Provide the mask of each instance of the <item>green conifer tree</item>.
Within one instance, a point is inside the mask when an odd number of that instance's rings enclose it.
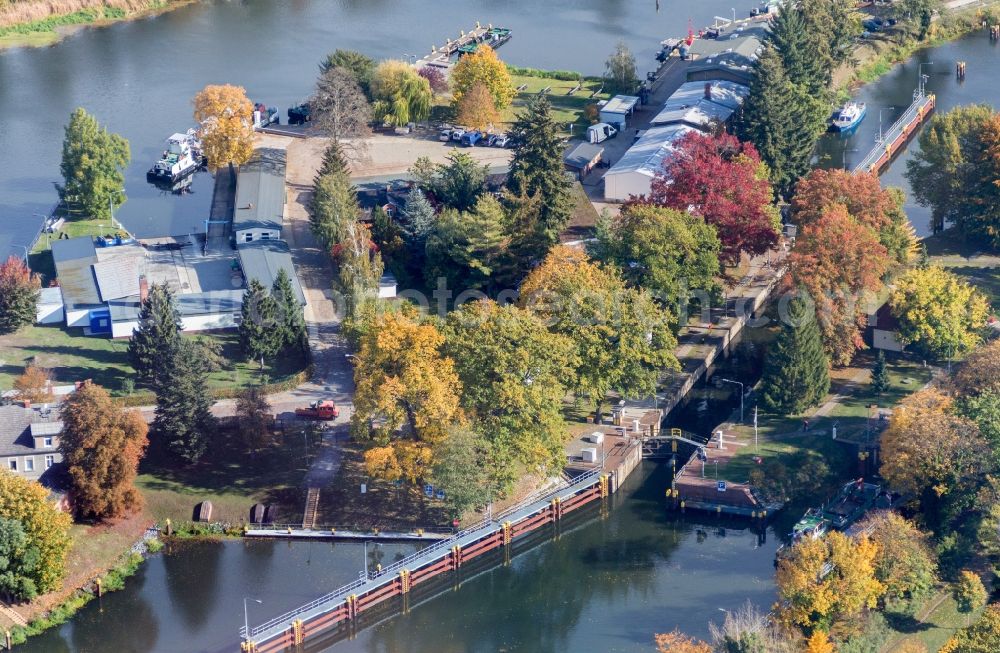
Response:
[[[769,38],[770,42],[781,57],[788,79],[794,84],[808,89],[813,93],[820,94],[824,92],[829,76],[828,62],[829,58],[829,44],[825,42],[823,34],[810,33],[807,29],[803,8],[787,2],[773,22]]]
[[[781,331],[769,350],[765,361],[761,393],[765,405],[769,410],[782,414],[797,414],[819,403],[830,390],[829,361],[825,353],[814,313],[803,300],[796,298],[789,303],[787,317],[783,318]]]
[[[282,347],[289,348],[300,347],[304,350],[308,348],[306,327],[303,313],[303,309],[289,276],[285,270],[281,268],[277,275],[271,290],[271,295],[275,303],[280,320],[279,328],[281,332]]]
[[[772,45],[768,45],[758,60],[750,85],[750,93],[736,125],[736,132],[740,139],[753,143],[770,170],[772,183],[784,194],[789,193],[796,181],[810,170],[812,154],[817,140],[825,129],[825,111],[821,98],[811,95],[807,89],[792,83],[785,70],[781,56]]]
[[[163,373],[158,376],[155,386],[157,404],[153,426],[155,431],[167,449],[189,463],[197,462],[205,453],[211,435],[216,427],[216,421],[210,411],[212,399],[207,386],[207,376],[204,363],[199,354],[200,349],[188,341],[182,341]]]
[[[889,378],[887,364],[884,351],[880,349],[872,369],[871,378],[871,388],[875,395],[880,397],[889,387]]]
[[[153,380],[167,368],[167,364],[174,356],[181,342],[180,334],[182,325],[180,315],[175,305],[173,294],[166,284],[155,284],[150,287],[148,297],[142,302],[138,319],[138,326],[134,331],[128,347],[129,361],[140,377],[147,380]]]
[[[321,165],[314,179],[314,185],[322,177],[332,174],[342,174],[350,177],[350,170],[347,160],[339,143],[335,140],[331,140],[324,153]]]
[[[278,311],[278,306],[274,299],[257,279],[251,279],[243,299],[241,314],[241,323],[239,329],[241,348],[245,356],[250,360],[260,361],[262,370],[266,360],[275,357],[283,343],[283,331]]]
[[[321,168],[314,181],[313,194],[309,205],[310,226],[315,236],[325,247],[329,248],[343,241],[345,229],[359,217],[360,209],[357,198],[357,190],[351,182],[347,163],[338,144],[334,141],[326,150]]]
[[[519,114],[510,132],[515,144],[515,149],[510,169],[508,188],[513,196],[524,195],[539,196],[541,200],[537,227],[529,235],[534,242],[533,253],[535,258],[542,258],[551,246],[558,242],[559,235],[569,221],[572,214],[573,204],[570,188],[563,162],[562,130],[552,115],[550,102],[546,96],[538,95],[529,100],[524,111]]]

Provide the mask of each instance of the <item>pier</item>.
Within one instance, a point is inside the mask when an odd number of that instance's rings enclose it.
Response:
[[[854,174],[869,172],[879,176],[897,154],[904,149],[909,140],[934,110],[935,106],[935,95],[923,93],[923,79],[921,85],[915,93],[913,102],[903,114],[876,143],[872,149],[853,170]]]
[[[446,69],[453,65],[453,57],[474,52],[481,45],[485,44],[495,49],[507,42],[512,36],[511,30],[507,28],[495,27],[491,24],[483,26],[477,21],[475,27],[467,33],[461,30],[459,37],[453,40],[449,38],[443,47],[432,46],[431,53],[415,61],[414,65],[418,68],[432,66]]]

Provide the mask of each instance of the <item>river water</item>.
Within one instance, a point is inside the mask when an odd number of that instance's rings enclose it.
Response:
[[[653,634],[679,627],[692,635],[707,636],[709,621],[721,622],[724,614],[749,600],[766,610],[775,599],[772,561],[778,541],[772,530],[755,534],[740,524],[709,517],[678,520],[664,509],[663,489],[669,485],[669,466],[644,463],[605,507],[590,506],[564,524],[557,538],[550,526],[540,534],[540,543],[515,555],[507,565],[497,553],[496,565],[423,603],[358,632],[352,638],[314,647],[309,651],[415,653],[510,651],[548,653],[570,651],[649,652]],[[71,622],[34,638],[18,650],[35,653],[232,652],[236,649],[245,596],[263,599],[263,604],[250,603],[250,622],[259,622],[301,604],[353,579],[363,562],[360,544],[227,541],[185,544],[149,560],[124,589],[89,604]],[[408,548],[387,546],[380,554],[384,563]]]
[[[191,193],[178,198],[146,184],[145,174],[170,134],[192,126],[191,98],[207,83],[231,83],[244,86],[251,98],[284,109],[308,97],[317,73],[316,64],[334,48],[357,49],[375,58],[403,58],[407,54],[423,55],[479,21],[513,28],[515,37],[501,49],[502,58],[516,65],[576,70],[591,74],[603,73],[603,61],[621,38],[636,52],[640,74],[653,68],[660,40],[686,33],[689,18],[696,28],[710,23],[713,16],[747,15],[754,0],[568,0],[438,1],[413,0],[203,0],[156,17],[81,31],[48,48],[10,50],[0,53],[0,239],[1,254],[32,239],[40,220],[32,214],[47,214],[57,198],[52,184],[58,180],[63,128],[75,106],[82,106],[131,142],[132,163],[127,172],[126,188],[129,199],[117,217],[137,236],[175,235],[201,230],[210,202],[211,184],[206,173],[197,176]]]
[[[879,114],[881,110],[883,127],[885,131],[911,104],[918,79],[918,69],[928,76],[926,92],[936,94],[936,112],[945,112],[957,106],[975,103],[986,103],[1000,107],[1000,85],[996,75],[1000,61],[1000,46],[989,40],[987,31],[980,31],[962,39],[920,52],[877,81],[862,88],[855,98],[867,104],[867,116],[856,131],[846,138],[831,134],[825,137],[820,148],[821,163],[828,167],[845,166],[852,169],[872,148],[879,132]],[[909,185],[904,176],[906,162],[919,147],[915,137],[909,148],[897,157],[881,177],[883,185],[903,188],[907,196],[905,210],[920,237],[931,234],[930,210],[917,204],[913,199]],[[955,75],[956,61],[967,61],[966,79],[960,82]]]

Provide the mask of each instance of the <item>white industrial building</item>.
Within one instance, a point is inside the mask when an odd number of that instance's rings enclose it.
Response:
[[[262,240],[276,240],[281,238],[285,198],[285,151],[269,148],[263,148],[255,151],[250,160],[241,167],[237,181],[233,227],[235,242],[240,244]]]
[[[724,80],[712,80],[703,82],[688,82],[682,85],[665,101],[663,109],[652,119],[651,124],[656,125],[676,124],[681,123],[706,131],[712,130],[715,125],[726,125],[741,106],[749,94],[749,87],[735,82]]]
[[[664,159],[674,150],[674,144],[688,133],[698,132],[693,128],[681,123],[650,128],[645,132],[617,163],[608,170],[604,177],[604,198],[611,201],[625,201],[634,196],[646,195],[650,192],[652,180],[662,169]]]

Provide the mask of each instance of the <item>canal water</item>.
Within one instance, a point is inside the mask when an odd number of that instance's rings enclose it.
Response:
[[[342,640],[309,651],[415,653],[510,651],[548,653],[570,651],[649,652],[653,633],[680,628],[693,635],[708,637],[708,625],[749,600],[766,611],[775,599],[772,559],[779,542],[773,531],[753,532],[743,523],[691,516],[681,521],[665,510],[663,491],[669,484],[669,466],[645,462],[603,508],[594,504],[566,523],[559,535],[550,527],[541,534],[541,542],[504,563],[499,553],[494,566],[454,587],[446,583],[439,595]],[[19,650],[32,653],[233,652],[243,618],[243,596],[262,599],[264,604],[249,603],[251,622],[260,622],[316,597],[352,579],[362,564],[361,545],[351,544],[226,541],[219,543],[187,543],[149,560],[125,588],[90,604],[71,622],[31,640]],[[379,551],[383,564],[408,549],[399,546]]]
[[[922,51],[875,82],[860,89],[855,99],[867,104],[867,115],[855,132],[846,138],[833,134],[826,135],[820,147],[821,164],[827,167],[845,167],[852,169],[874,145],[879,132],[879,113],[884,131],[911,105],[918,80],[918,69],[927,75],[926,92],[936,94],[936,112],[945,112],[957,106],[975,103],[986,103],[1000,107],[1000,85],[997,81],[996,71],[1000,65],[1000,45],[989,40],[987,31],[982,30],[956,41]],[[903,188],[907,195],[905,210],[920,237],[931,234],[930,210],[915,203],[905,178],[906,162],[919,147],[915,136],[910,145],[881,176],[883,185]],[[962,82],[955,77],[956,61],[967,61],[966,79]]]

